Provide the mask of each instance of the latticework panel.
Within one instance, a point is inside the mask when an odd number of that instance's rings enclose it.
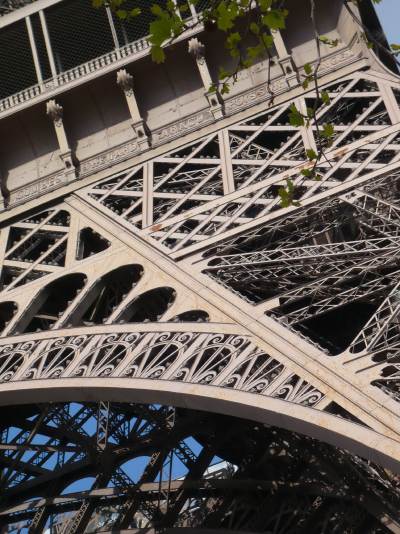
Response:
[[[398,528],[398,477],[392,473],[400,466],[400,359],[400,253],[400,85],[391,77],[362,70],[327,86],[331,104],[318,107],[319,123],[333,122],[335,135],[331,145],[325,144],[317,167],[318,181],[300,172],[310,166],[305,151],[317,149],[318,127],[293,127],[289,120],[291,100],[220,128],[208,127],[206,136],[86,186],[58,203],[11,221],[0,233],[1,288],[0,295],[0,402],[23,404],[15,423],[6,418],[0,452],[5,498],[0,506],[0,520],[12,529],[29,528],[32,534],[48,527],[59,533],[88,532],[92,529],[159,528],[184,527],[279,533],[316,532],[386,532]],[[295,205],[282,208],[279,190],[293,180]],[[317,95],[311,90],[296,98],[296,106],[303,111],[314,104]],[[86,489],[66,495],[69,484],[85,476],[94,478]],[[123,463],[141,455],[147,458],[142,471],[122,470]],[[223,460],[222,471],[208,482],[207,470],[216,459]],[[184,474],[173,469],[177,457]],[[202,447],[193,450],[193,439]]]
[[[313,202],[315,198],[335,195],[380,174],[380,170],[398,162],[398,127],[390,127],[398,122],[400,116],[396,100],[399,92],[392,84],[358,73],[350,78],[326,87],[332,102],[318,112],[320,123],[329,122],[335,126],[335,136],[332,146],[326,148],[317,170],[321,178],[317,181],[303,176],[300,171],[309,164],[305,155],[307,149],[316,149],[316,128],[294,127],[289,122],[290,102],[241,122],[149,162],[144,165],[95,185],[85,193],[90,199],[112,211],[130,225],[142,229],[144,235],[149,235],[177,258],[210,244],[232,232],[241,230],[256,220],[267,220],[276,217],[280,208],[279,190],[290,177],[295,184],[295,199],[304,205]],[[313,105],[316,96],[311,92],[297,101],[298,108],[304,110]],[[143,180],[145,174],[146,189],[144,193]],[[147,203],[141,204],[145,193]]]

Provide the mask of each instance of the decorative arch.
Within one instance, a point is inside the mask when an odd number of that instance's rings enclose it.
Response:
[[[350,451],[396,471],[400,472],[400,443],[370,428],[335,416],[324,411],[325,395],[310,383],[292,372],[281,362],[257,348],[248,336],[235,333],[234,328],[211,323],[181,324],[168,324],[164,330],[156,324],[100,327],[59,332],[50,332],[16,338],[14,346],[3,342],[0,351],[0,405],[54,402],[91,402],[95,401],[132,402],[169,405],[234,416],[298,432]]]
[[[86,294],[71,313],[68,319],[68,323],[75,326],[79,325],[102,324],[125,298],[132,289],[140,280],[143,274],[143,269],[142,265],[133,263],[120,266],[105,273],[89,288]]]
[[[72,273],[60,277],[45,286],[33,300],[27,310],[19,320],[14,328],[15,333],[40,331],[49,329],[54,325],[83,288],[86,283],[87,279],[86,275],[82,273]]]
[[[395,472],[400,472],[400,443],[393,440],[371,429],[324,412],[275,398],[258,396],[242,391],[229,392],[216,386],[196,385],[159,380],[140,379],[104,378],[68,378],[55,380],[41,380],[24,382],[17,390],[9,384],[0,385],[0,405],[36,402],[94,401],[107,400],[114,402],[136,402],[152,404],[168,404],[178,407],[236,416],[260,423],[294,431],[347,450]]]
[[[15,315],[18,309],[17,303],[10,301],[5,301],[0,303],[0,332],[3,331]]]
[[[176,291],[171,287],[157,287],[144,292],[133,299],[127,306],[117,319],[120,322],[132,322],[136,323],[149,321],[153,322],[161,319],[168,309],[174,302],[176,297]]]

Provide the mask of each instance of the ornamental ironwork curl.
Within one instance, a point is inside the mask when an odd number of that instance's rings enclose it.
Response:
[[[319,389],[287,369],[283,363],[263,351],[246,335],[223,331],[223,325],[210,323],[196,331],[198,324],[186,324],[188,331],[183,331],[182,325],[168,325],[169,331],[159,331],[160,325],[133,325],[125,326],[125,330],[108,332],[106,327],[93,329],[87,328],[85,334],[70,330],[71,334],[54,337],[56,333],[36,334],[39,339],[5,344],[0,350],[0,383],[69,378],[111,378],[164,380],[230,388],[246,392],[274,397],[310,407],[315,407],[324,399],[324,395]]]

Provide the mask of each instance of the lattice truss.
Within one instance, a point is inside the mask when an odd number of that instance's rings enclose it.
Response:
[[[385,471],[345,452],[293,433],[235,418],[167,407],[125,404],[57,404],[22,407],[18,422],[5,410],[1,411],[2,453],[0,459],[3,469],[0,484],[5,495],[0,512],[0,524],[7,525],[7,532],[43,532],[47,529],[56,533],[99,532],[131,528],[172,527],[218,529],[246,532],[273,532],[280,534],[291,532],[338,532],[383,533],[389,516],[398,517],[399,498],[393,478]],[[80,491],[73,491],[80,479]]]
[[[316,148],[315,131],[290,126],[288,117],[290,102],[274,107],[181,148],[86,187],[58,204],[27,215],[0,230],[0,386],[16,390],[31,381],[68,379],[144,379],[199,388],[211,386],[223,396],[250,392],[259,404],[264,398],[326,417],[327,412],[366,426],[342,406],[332,387],[293,358],[267,342],[273,325],[317,352],[326,368],[362,386],[366,396],[391,409],[400,401],[400,110],[400,90],[390,78],[362,71],[328,86],[331,106],[319,110],[321,121],[335,123],[335,138],[319,165],[320,182],[305,178],[299,171],[306,166],[305,149]],[[131,528],[205,527],[248,532],[374,533],[387,532],[385,525],[399,524],[399,481],[393,474],[347,453],[290,432],[227,417],[161,406],[101,403],[32,405],[0,412],[0,524],[7,532],[68,533]],[[289,177],[294,181],[300,207],[281,208],[278,190]],[[266,331],[256,339],[236,317],[233,304]],[[300,110],[312,105],[316,97],[311,91],[296,101]],[[71,483],[91,476],[87,490],[71,492]],[[219,307],[211,291],[220,296]],[[221,467],[209,470],[217,460]]]
[[[332,103],[319,111],[320,123],[332,122],[336,130],[332,146],[326,148],[317,170],[322,180],[316,181],[303,176],[300,171],[307,166],[305,151],[310,148],[316,149],[316,128],[294,128],[289,123],[289,102],[259,114],[125,173],[96,184],[82,193],[91,203],[113,213],[128,228],[139,233],[174,259],[184,261],[215,280],[270,317],[311,341],[324,352],[340,356],[339,360],[354,373],[363,373],[366,383],[372,383],[395,399],[400,400],[400,381],[398,312],[400,200],[400,87],[382,76],[367,72],[360,72],[326,87]],[[290,177],[295,185],[295,198],[301,203],[299,208],[281,209],[278,191]],[[297,107],[303,111],[314,104],[316,96],[312,91],[296,101]]]
[[[281,359],[276,359],[254,344],[249,336],[240,334],[240,330],[229,318],[175,278],[161,273],[158,267],[67,203],[28,217],[4,229],[0,235],[3,245],[4,256],[0,297],[0,324],[3,338],[0,342],[0,383],[25,380],[54,379],[61,377],[87,377],[118,376],[138,378],[154,378],[230,387],[322,409],[329,405],[330,399]]]
[[[175,279],[161,276],[156,267],[126,246],[113,235],[86,218],[76,209],[64,203],[58,206],[27,217],[1,230],[0,237],[2,257],[0,304],[0,328],[3,332],[3,336],[75,326],[89,326],[100,324],[165,321],[176,322],[202,322],[210,320],[221,321],[225,316],[216,310],[211,311],[207,303],[196,295],[183,291],[182,287]]]
[[[271,109],[142,165],[101,182],[86,190],[85,195],[96,205],[101,205],[121,218],[129,228],[142,228],[142,234],[150,237],[175,258],[185,255],[253,222],[276,216],[280,203],[279,188],[286,185],[286,178],[292,178],[296,186],[296,198],[304,204],[312,202],[317,198],[336,194],[338,190],[350,188],[354,184],[381,175],[379,171],[398,164],[399,150],[398,123],[400,117],[396,100],[400,100],[400,90],[387,81],[369,74],[359,73],[327,87],[332,104],[319,110],[320,121],[334,123],[336,133],[333,145],[325,150],[325,156],[318,169],[323,178],[317,182],[300,175],[300,169],[306,165],[305,150],[312,148],[316,150],[315,131],[289,124],[289,109],[291,102]],[[298,108],[304,111],[314,103],[316,96],[310,92],[296,101]]]
[[[9,13],[18,9],[26,5],[31,3],[36,0],[0,0],[0,16]]]

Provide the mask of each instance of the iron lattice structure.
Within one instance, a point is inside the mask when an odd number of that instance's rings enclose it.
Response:
[[[294,94],[289,85],[283,102],[213,126],[191,141],[101,179],[93,179],[58,200],[12,218],[0,232],[0,412],[0,527],[3,532],[62,533],[192,529],[274,533],[395,533],[400,527],[400,358],[400,84],[396,76],[366,67],[337,80],[321,81],[331,100],[317,111],[321,123],[334,123],[335,136],[318,165],[319,182],[300,173],[308,164],[305,151],[317,148],[315,127],[293,127],[288,119],[292,102],[303,112],[318,98],[312,90]],[[279,190],[289,177],[294,182],[296,206],[281,208]]]
[[[15,443],[3,458],[9,462],[3,473],[3,487],[8,486],[8,512],[1,517],[15,522],[15,530],[28,524],[31,531],[42,531],[50,513],[55,518],[50,527],[56,532],[100,532],[131,527],[164,529],[172,526],[184,528],[225,529],[234,531],[303,532],[385,532],[381,519],[397,513],[398,494],[386,472],[344,452],[297,434],[235,418],[192,411],[142,405],[101,403],[80,405],[58,404],[31,407],[21,410],[21,431],[10,442]],[[92,476],[94,481],[92,489],[45,499],[46,494],[55,495],[67,484],[83,474]],[[55,470],[59,474],[50,482],[44,467],[52,456],[56,456]],[[32,460],[24,463],[17,445],[23,440]],[[129,461],[137,464],[134,480],[123,470]],[[183,475],[173,481],[168,474],[177,462]],[[28,498],[41,492],[44,497],[27,504],[11,504]],[[84,429],[91,419],[97,422],[97,431],[90,433]],[[32,444],[34,431],[44,437],[42,444]],[[217,456],[225,459],[210,469],[210,465]],[[2,421],[14,420],[2,412]],[[138,462],[141,456],[146,456],[146,462]]]

